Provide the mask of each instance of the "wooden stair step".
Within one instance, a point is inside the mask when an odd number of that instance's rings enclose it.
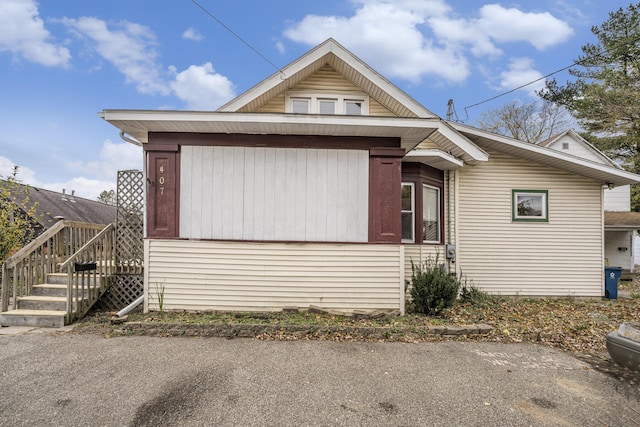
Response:
[[[65,325],[66,315],[66,311],[56,310],[37,310],[18,309],[0,313],[0,324],[6,326],[25,326],[48,327],[61,327]]]

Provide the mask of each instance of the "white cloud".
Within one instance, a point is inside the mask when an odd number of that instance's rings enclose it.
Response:
[[[522,58],[513,58],[509,63],[507,70],[500,73],[500,78],[499,89],[504,90],[511,90],[534,81],[542,78],[542,74],[534,68],[533,61],[529,58],[520,57]],[[532,95],[535,95],[535,91],[542,89],[544,85],[544,79],[522,88],[527,91]]]
[[[36,2],[32,0],[1,0],[0,5],[0,52],[11,52],[27,60],[47,66],[67,66],[71,57],[69,50],[65,47],[50,41],[51,35],[44,25],[43,21],[40,17]]]
[[[3,180],[13,175],[14,169],[15,166],[19,166],[17,177],[18,181],[22,182],[26,184],[32,184],[35,180],[35,175],[34,171],[28,168],[23,166],[17,165],[8,158],[0,156],[0,176]]]
[[[450,81],[463,81],[469,74],[468,62],[457,49],[442,44],[437,40],[426,38],[420,29],[426,22],[426,16],[439,15],[449,10],[442,1],[407,1],[393,2],[381,0],[361,0],[360,7],[352,17],[308,15],[301,21],[286,30],[284,35],[291,40],[310,45],[315,45],[330,37],[340,41],[348,42],[348,47],[384,74],[416,82],[428,73]],[[389,29],[393,28],[392,37]]]
[[[222,75],[215,72],[211,63],[206,63],[201,66],[193,65],[181,72],[176,72],[175,66],[170,68],[175,74],[175,79],[170,85],[175,95],[186,103],[187,108],[195,110],[214,110],[233,98],[235,95],[232,83],[229,79]]]
[[[529,43],[539,50],[564,42],[573,34],[572,28],[565,22],[554,17],[549,12],[537,13],[526,13],[514,8],[505,8],[498,4],[489,4],[480,8],[480,17],[477,22],[478,29],[483,33],[487,34],[497,42],[516,42],[521,41]]]
[[[183,39],[195,41],[200,41],[204,39],[204,38],[198,31],[191,27],[184,31],[184,32],[182,36]]]
[[[428,75],[452,82],[463,82],[470,74],[469,54],[478,57],[496,57],[503,54],[500,44],[515,42],[528,43],[540,50],[564,42],[573,34],[571,26],[547,12],[542,13],[524,12],[515,8],[505,8],[498,4],[483,5],[479,10],[476,18],[464,19],[456,16],[452,8],[443,0],[358,0],[353,2],[357,8],[352,16],[328,16],[308,15],[285,30],[284,36],[292,41],[309,45],[315,45],[331,37],[343,43],[366,61],[386,75],[416,82]]]
[[[235,96],[233,85],[228,78],[215,72],[210,62],[199,66],[193,65],[178,73],[175,66],[168,67],[169,74],[161,72],[161,66],[157,63],[156,42],[155,34],[146,26],[124,21],[110,28],[105,21],[90,17],[82,17],[77,19],[65,18],[61,21],[71,29],[80,37],[93,43],[93,48],[104,58],[110,62],[125,76],[127,81],[134,84],[139,92],[148,94],[173,95],[183,101],[189,109],[200,110],[210,110],[215,109]],[[194,29],[190,28],[182,35],[185,39],[198,40],[202,38]]]
[[[73,30],[76,35],[91,42],[94,48],[100,55],[111,63],[126,77],[126,81],[135,85],[139,93],[169,95],[169,89],[163,80],[160,71],[160,67],[156,64],[157,53],[155,49],[156,43],[155,34],[148,28],[139,24],[123,21],[115,25],[115,29],[109,28],[105,21],[91,17],[81,17],[77,19],[64,18],[60,21]]]
[[[75,194],[75,196],[91,200],[96,200],[99,195],[102,191],[116,190],[116,181],[90,179],[85,177],[76,177],[64,182],[46,183],[39,185],[33,185],[35,186],[53,191],[60,192],[64,190],[68,194]]]
[[[143,161],[142,148],[129,143],[115,143],[107,139],[103,144],[98,161],[83,162],[79,161],[69,163],[66,167],[80,171],[85,174],[92,176],[105,181],[110,180],[115,181],[117,176],[117,171],[133,169],[141,170]]]
[[[77,176],[62,182],[42,181],[34,171],[22,165],[18,165],[19,169],[18,180],[25,184],[60,192],[64,189],[69,193],[74,190],[77,196],[95,200],[103,190],[116,189],[117,172],[121,170],[142,170],[143,156],[141,148],[129,143],[114,143],[109,140],[105,140],[101,149],[98,161],[90,161],[86,162],[80,161],[71,162],[66,165],[67,169],[78,172]],[[8,158],[0,156],[0,176],[7,177],[12,173],[15,163]]]
[[[102,191],[116,188],[116,181],[115,177],[111,180],[106,180],[92,179],[84,177],[76,177],[63,182],[40,182],[36,177],[35,172],[27,167],[19,165],[17,177],[18,181],[31,186],[50,190],[60,192],[64,189],[70,194],[74,190],[76,196],[85,198],[95,200]],[[8,158],[0,156],[0,177],[5,178],[12,174],[15,163]]]

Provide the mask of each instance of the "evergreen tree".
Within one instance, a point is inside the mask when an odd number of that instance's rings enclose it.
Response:
[[[547,82],[545,88],[539,94],[542,98],[566,107],[571,114],[577,119],[585,132],[583,136],[610,157],[616,160],[629,171],[640,173],[640,2],[609,13],[609,18],[602,25],[592,27],[592,32],[598,39],[598,44],[588,44],[582,47],[583,54],[575,61],[576,66],[568,71],[576,79],[562,86],[554,79]],[[640,188],[635,184],[632,188],[632,210],[636,211],[640,210]]]

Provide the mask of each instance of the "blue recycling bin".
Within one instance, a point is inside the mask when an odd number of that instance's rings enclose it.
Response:
[[[620,267],[605,267],[605,297],[609,299],[617,299],[618,289],[618,283],[621,276],[622,268]]]

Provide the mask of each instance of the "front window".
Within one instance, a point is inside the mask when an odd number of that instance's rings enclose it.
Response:
[[[402,242],[412,243],[415,241],[414,230],[414,214],[415,210],[414,191],[414,187],[413,183],[402,183],[401,198],[401,206],[402,212],[401,216],[402,228]]]
[[[548,190],[512,190],[512,221],[548,222]]]
[[[422,213],[423,223],[423,242],[440,242],[440,190],[441,189],[424,185],[423,188],[423,209]]]

